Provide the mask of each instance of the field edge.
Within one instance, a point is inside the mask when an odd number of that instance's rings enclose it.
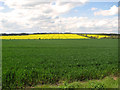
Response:
[[[50,84],[36,85],[32,87],[26,87],[29,88],[118,88],[119,83],[118,82],[119,78],[115,76],[108,76],[103,79],[102,79],[97,80],[99,79],[96,80],[96,79],[84,81],[77,81],[71,82],[63,81],[59,81],[59,83],[55,84]]]

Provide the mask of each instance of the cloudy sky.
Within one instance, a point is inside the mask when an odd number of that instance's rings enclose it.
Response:
[[[41,0],[0,0],[0,33],[21,33],[25,32],[34,33],[39,33],[48,32],[46,33],[53,32],[51,33],[58,32],[63,32],[82,33],[118,33],[118,2],[96,2],[85,0],[81,0],[67,1],[64,0],[60,2],[60,0],[48,1],[44,2]],[[112,0],[114,1],[116,0]]]

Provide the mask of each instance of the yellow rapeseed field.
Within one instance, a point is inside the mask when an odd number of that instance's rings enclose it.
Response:
[[[0,36],[0,38],[5,39],[89,39],[89,37],[82,36],[75,34],[33,34],[29,35],[23,35],[9,36]]]
[[[83,36],[95,38],[99,39],[102,38],[106,38],[111,37],[106,35],[101,35],[89,34],[83,34]]]

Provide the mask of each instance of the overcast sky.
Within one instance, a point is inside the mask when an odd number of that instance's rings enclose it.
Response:
[[[118,2],[96,2],[85,0],[74,0],[74,2],[69,0],[69,1],[65,0],[61,1],[61,0],[48,1],[44,2],[41,0],[0,0],[0,33],[5,33],[3,32],[11,33],[15,33],[32,32],[36,33],[49,32],[63,32],[82,33],[118,33]],[[112,0],[114,1],[116,0]]]

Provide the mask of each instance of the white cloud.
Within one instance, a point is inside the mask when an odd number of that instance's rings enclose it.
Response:
[[[0,10],[3,10],[4,8],[5,7],[1,7],[0,5]]]
[[[91,8],[92,11],[97,10],[97,8],[93,8],[95,7]]]
[[[85,17],[74,17],[62,18],[64,17],[59,18],[60,15],[68,12],[73,8],[77,6],[79,6],[85,4],[85,1],[81,0],[83,1],[79,3],[77,2],[59,2],[59,0],[57,0],[53,5],[53,2],[43,2],[39,0],[12,0],[12,2],[9,0],[3,0],[3,1],[8,7],[13,9],[14,10],[5,13],[1,12],[0,13],[0,32],[62,32],[66,31],[77,32],[103,32],[105,31],[109,32],[111,30],[117,30],[117,18],[109,19],[92,19]]]
[[[42,29],[44,30],[47,25],[49,30],[51,29],[51,30],[56,26],[54,22],[55,22],[56,17],[58,17],[60,15],[69,11],[73,8],[80,5],[83,5],[87,0],[84,1],[80,0],[76,0],[79,2],[74,2],[71,0],[68,2],[61,2],[58,0],[55,1],[55,4],[51,4],[54,3],[49,1],[44,2],[40,0],[11,0],[13,1],[7,0],[0,0],[6,5],[10,8],[12,8],[12,11],[4,13],[2,12],[0,12],[0,21],[1,25],[0,29],[2,30],[1,32],[13,30],[13,31],[24,30],[25,33],[27,29],[31,30],[29,31],[30,33],[33,29],[35,33],[35,28],[42,30]]]
[[[118,14],[118,7],[114,5],[108,10],[102,10],[95,12],[94,13],[95,17],[97,15],[107,16],[110,16]]]
[[[62,18],[63,24],[64,30],[70,30],[74,32],[107,32],[116,31],[117,33],[118,22],[118,18],[117,17],[105,19],[92,19],[85,17],[78,17],[80,18],[76,17],[72,17],[74,18]]]

